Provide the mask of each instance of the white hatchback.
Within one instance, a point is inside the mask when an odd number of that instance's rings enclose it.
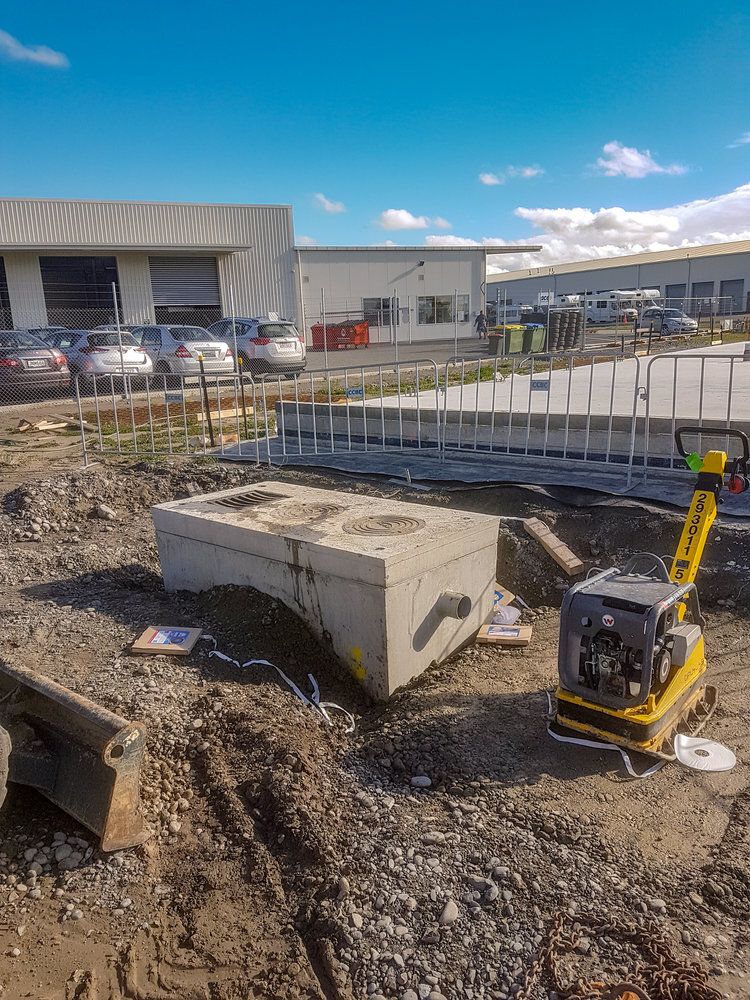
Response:
[[[242,360],[244,370],[251,375],[267,373],[278,373],[294,376],[306,368],[306,350],[304,339],[291,321],[265,316],[252,318],[245,317],[225,318],[209,326],[209,333],[231,343],[236,334],[238,355]]]
[[[114,331],[54,330],[45,334],[44,341],[61,351],[67,359],[71,375],[150,375],[153,370],[152,362],[145,351],[128,330]]]
[[[697,332],[698,328],[697,321],[687,315],[679,309],[673,308],[652,308],[644,310],[642,322],[645,327],[653,323],[653,330],[661,335],[670,333],[679,334],[692,334]]]
[[[212,337],[206,329],[197,326],[177,325],[149,325],[131,327],[132,334],[146,351],[153,362],[155,374],[200,375],[202,360],[204,372],[217,373],[231,373],[234,369],[234,361],[231,349],[227,343]]]

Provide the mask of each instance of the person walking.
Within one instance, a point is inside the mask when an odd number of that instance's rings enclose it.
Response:
[[[487,319],[484,313],[480,311],[475,320],[475,326],[480,339],[488,337]]]

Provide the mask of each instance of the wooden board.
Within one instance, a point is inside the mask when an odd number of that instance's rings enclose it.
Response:
[[[243,418],[243,409],[241,407],[230,409],[222,409],[221,414],[222,425],[226,421],[230,420],[236,423],[236,417]],[[213,422],[218,424],[219,416],[219,410],[210,410],[210,417]],[[247,405],[245,411],[248,417],[252,415],[254,411],[252,405]]]
[[[532,638],[532,626],[515,625],[511,626],[486,624],[479,630],[476,641],[485,644],[497,644],[511,646],[527,646]]]
[[[202,634],[203,630],[198,628],[188,628],[176,626],[149,626],[131,646],[131,652],[158,655],[188,655]]]
[[[50,414],[50,419],[54,419],[59,421],[63,421],[68,425],[74,428],[82,429],[91,432],[95,432],[98,430],[97,426],[87,422],[79,420],[78,418],[57,414]]]
[[[529,535],[539,542],[552,558],[572,577],[584,571],[583,562],[573,553],[571,549],[560,540],[543,521],[537,518],[529,518],[524,521],[524,528]]]

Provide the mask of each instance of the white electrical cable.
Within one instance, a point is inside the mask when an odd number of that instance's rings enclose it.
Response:
[[[635,771],[629,756],[623,748],[615,744],[564,736],[554,733],[550,727],[550,722],[553,717],[550,691],[546,691],[548,703],[548,713],[546,717],[546,724],[549,735],[558,742],[569,743],[586,747],[609,750],[617,750],[621,755],[625,766],[631,777],[636,779],[648,777],[662,768],[669,761],[661,760],[640,774]]]
[[[274,668],[285,682],[305,705],[309,707],[314,707],[312,701],[305,696],[296,684],[278,667],[269,661],[262,659],[252,659],[240,665],[243,669],[249,666],[258,664]]]
[[[242,663],[218,650],[215,638],[209,634],[203,634],[200,638],[212,642],[215,648],[208,652],[209,657],[216,656],[224,661],[235,665],[239,670],[252,665],[263,665],[273,668],[301,701],[306,706],[317,710],[331,728],[333,723],[326,709],[336,710],[344,714],[349,721],[345,733],[352,733],[355,729],[355,719],[346,709],[335,703],[320,701],[320,692],[318,683],[313,674],[307,673],[312,689],[312,694],[309,699],[294,682],[276,665],[265,659],[252,659]]]

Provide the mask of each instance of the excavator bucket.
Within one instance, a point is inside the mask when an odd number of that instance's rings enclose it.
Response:
[[[102,850],[111,851],[134,846],[146,840],[151,834],[143,819],[140,801],[140,776],[145,740],[145,729],[140,723],[127,721],[32,670],[0,663],[0,756],[7,755],[7,780],[32,787],[100,837]],[[5,769],[0,760],[0,777]],[[9,739],[3,739],[3,727]]]

